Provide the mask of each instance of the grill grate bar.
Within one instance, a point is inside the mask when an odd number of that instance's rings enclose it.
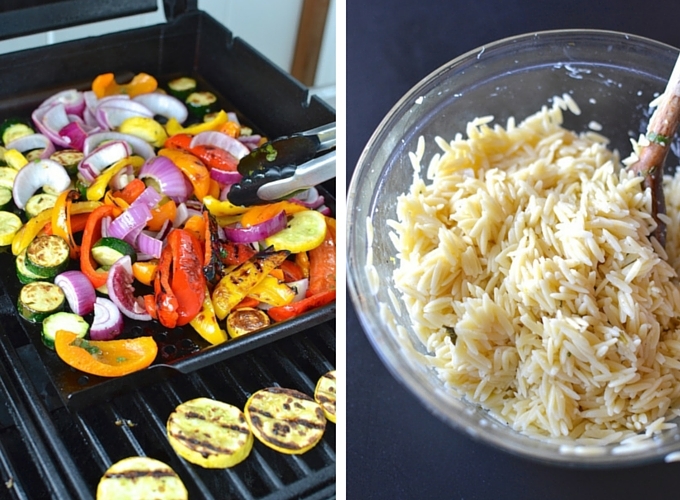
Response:
[[[97,461],[97,465],[103,470],[105,471],[111,461],[110,457],[106,450],[94,431],[93,426],[87,424],[83,416],[79,413],[74,415],[74,420],[78,423],[80,430],[87,440],[89,444],[89,448],[93,453],[94,457]]]

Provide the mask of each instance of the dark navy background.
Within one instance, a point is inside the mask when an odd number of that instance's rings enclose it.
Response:
[[[525,460],[488,447],[451,428],[432,415],[399,383],[390,375],[366,339],[348,296],[347,329],[347,430],[347,499],[580,499],[634,499],[680,498],[680,464],[660,464],[624,469],[589,470],[557,467]],[[566,28],[595,28],[622,31],[653,38],[680,48],[680,1],[514,0],[347,0],[347,182],[371,133],[397,100],[417,82],[439,66],[463,53],[500,38],[533,31]]]

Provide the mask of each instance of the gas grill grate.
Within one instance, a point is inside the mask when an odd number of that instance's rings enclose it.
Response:
[[[267,448],[256,440],[250,456],[235,468],[223,470],[205,469],[188,463],[176,455],[165,436],[165,421],[178,403],[198,397],[210,397],[242,408],[250,395],[261,388],[275,385],[296,389],[312,396],[318,378],[335,366],[335,328],[333,322],[327,322],[301,333],[186,375],[179,375],[154,385],[132,390],[128,394],[73,412],[64,407],[48,379],[35,348],[30,344],[20,346],[14,356],[8,356],[11,368],[31,411],[25,409],[19,419],[28,429],[20,428],[24,435],[41,437],[23,445],[33,450],[31,467],[42,469],[40,476],[49,478],[50,483],[41,486],[71,497],[87,499],[93,497],[100,477],[113,462],[132,455],[146,455],[166,462],[180,475],[192,498],[219,499],[223,498],[252,499],[331,498],[335,497],[335,425],[329,421],[322,442],[304,455],[286,455]],[[35,455],[47,456],[48,447],[53,455],[54,464]],[[28,412],[32,414],[40,433],[32,425]],[[8,395],[8,401],[17,401],[16,395]],[[39,486],[20,480],[20,485]],[[6,351],[14,349],[1,342]],[[0,462],[0,471],[9,476]],[[3,448],[0,457],[5,462]],[[17,440],[15,430],[11,438]]]

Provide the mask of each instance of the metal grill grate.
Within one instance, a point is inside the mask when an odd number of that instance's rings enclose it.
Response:
[[[55,483],[42,486],[63,493],[72,490],[77,498],[92,498],[100,477],[112,463],[131,455],[145,455],[164,461],[178,473],[184,482],[191,498],[280,499],[305,498],[331,498],[335,496],[335,425],[329,422],[322,441],[310,451],[300,456],[280,454],[256,441],[250,456],[235,468],[223,470],[205,469],[191,464],[178,457],[170,446],[165,435],[165,423],[168,416],[179,403],[197,397],[208,397],[233,404],[242,408],[250,394],[262,388],[275,385],[296,389],[312,396],[318,377],[335,367],[335,328],[331,321],[259,349],[196,371],[188,375],[180,375],[160,383],[137,390],[103,403],[73,413],[64,407],[40,364],[40,359],[31,344],[22,346],[16,351],[22,363],[11,362],[12,370],[26,397],[31,402],[30,409],[48,445],[41,445],[52,450],[56,466],[44,463],[34,456],[32,466],[47,468],[42,475],[53,478]],[[40,446],[40,439],[29,442],[30,447]],[[26,435],[37,436],[36,429],[29,429]],[[30,427],[30,417],[22,419]]]

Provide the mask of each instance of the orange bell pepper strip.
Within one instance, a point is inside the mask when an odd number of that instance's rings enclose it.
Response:
[[[106,73],[97,76],[93,81],[92,86],[92,90],[99,99],[106,96],[121,94],[126,94],[133,98],[137,95],[155,91],[157,87],[157,82],[155,78],[145,73],[138,73],[128,84],[118,84],[115,80],[114,73]]]
[[[181,150],[162,148],[157,155],[169,158],[182,172],[189,180],[193,187],[195,196],[198,200],[202,200],[209,193],[210,187],[210,177],[208,169],[198,158],[191,154]]]
[[[286,215],[289,216],[295,213],[308,210],[305,206],[295,203],[287,201],[282,201],[263,205],[256,205],[251,207],[242,215],[241,224],[244,227],[250,227],[271,219],[282,211],[285,211]]]
[[[208,196],[215,198],[219,198],[219,197],[221,190],[220,184],[214,179],[210,178],[210,185],[207,197]]]
[[[152,231],[159,231],[165,223],[167,221],[174,221],[177,211],[177,206],[173,200],[168,200],[168,201],[155,208],[151,209],[152,218],[147,223],[147,228]]]
[[[49,208],[44,210],[37,215],[29,219],[27,223],[23,225],[15,235],[12,242],[12,251],[13,255],[18,255],[26,249],[31,242],[44,228],[51,221],[53,208]],[[90,213],[98,207],[102,205],[100,202],[91,202],[81,202],[73,203],[71,207],[71,215]]]
[[[146,285],[151,286],[153,283],[158,265],[158,259],[152,259],[148,261],[141,261],[133,263],[132,266],[133,277],[138,281]]]
[[[142,180],[136,178],[130,182],[121,190],[113,192],[112,196],[124,200],[129,206],[146,188],[146,186]]]
[[[307,298],[328,290],[334,290],[336,287],[336,247],[335,238],[336,230],[335,220],[326,216],[327,229],[324,241],[317,247],[308,252],[310,264],[309,279],[309,285],[306,294]]]
[[[295,254],[295,262],[300,268],[302,272],[304,279],[309,277],[310,266],[309,257],[307,252],[299,252]]]
[[[205,221],[203,215],[195,215],[188,218],[185,222],[183,226],[184,230],[190,233],[200,241],[203,242],[205,241]]]
[[[70,250],[70,257],[74,259],[78,258],[80,250],[73,237],[73,232],[71,226],[71,205],[73,200],[77,199],[81,195],[75,190],[66,190],[58,196],[52,211],[51,224],[53,234],[62,238],[68,243]]]
[[[64,330],[58,330],[55,337],[55,349],[59,357],[69,365],[76,369],[89,374],[105,377],[119,377],[147,368],[155,360],[158,350],[157,344],[152,337],[148,336],[131,339],[122,339],[102,341],[93,341],[80,338],[74,333]]]
[[[90,214],[85,228],[83,234],[81,246],[80,263],[81,271],[88,277],[94,288],[98,288],[106,284],[108,276],[108,271],[101,272],[97,272],[95,268],[95,263],[91,253],[92,246],[101,238],[101,222],[104,217],[111,216],[115,208],[109,205],[101,205]]]
[[[86,225],[87,220],[89,216],[88,213],[81,214],[71,215],[70,220],[70,225],[73,234],[78,233],[83,231]],[[41,232],[43,234],[49,235],[53,234],[52,229],[52,224],[50,220],[44,227]]]
[[[216,130],[230,136],[234,138],[238,138],[241,132],[241,128],[239,124],[235,122],[231,121],[227,121],[227,122],[218,127]]]
[[[172,254],[172,274],[170,285],[178,303],[178,313],[177,326],[188,324],[202,309],[206,284],[203,272],[202,251],[200,243],[190,232],[182,229],[175,229],[167,236],[167,247],[171,248]]]
[[[247,295],[244,299],[235,306],[234,306],[233,310],[235,310],[243,308],[254,308],[258,306],[260,302],[259,300],[254,297],[248,296]]]
[[[336,297],[336,290],[332,289],[313,295],[302,300],[288,305],[273,307],[267,310],[267,314],[274,320],[278,322],[290,319],[311,310],[333,302]]]

